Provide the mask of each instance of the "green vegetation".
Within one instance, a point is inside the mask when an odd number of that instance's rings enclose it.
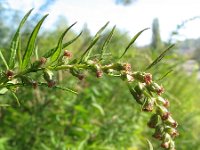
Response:
[[[178,133],[174,129],[178,124],[171,118],[171,113],[179,124],[178,129],[180,136],[175,139],[177,149],[185,150],[190,149],[200,149],[199,136],[200,131],[198,127],[200,123],[199,106],[198,94],[200,89],[199,83],[196,72],[187,72],[183,70],[182,63],[186,61],[185,57],[178,55],[179,51],[169,50],[168,46],[161,50],[157,47],[155,51],[152,46],[148,46],[141,48],[133,46],[134,42],[144,30],[135,35],[132,39],[127,35],[117,30],[115,26],[111,30],[106,29],[108,23],[100,29],[93,38],[88,32],[81,32],[79,35],[72,31],[74,24],[66,28],[60,25],[52,31],[43,31],[39,35],[39,30],[46,16],[42,17],[31,33],[27,34],[21,29],[31,11],[24,17],[11,41],[9,40],[1,44],[1,73],[0,82],[1,87],[0,132],[0,149],[5,150],[25,150],[29,149],[38,150],[49,150],[53,149],[64,150],[72,149],[85,150],[113,150],[117,149],[132,150],[150,149],[151,143],[156,150],[163,149],[159,146],[165,147],[172,146],[168,149],[174,149],[172,137]],[[159,84],[166,88],[162,96],[168,99],[168,102],[159,95],[163,92],[163,88]],[[156,127],[156,131],[148,129],[147,124],[151,127]],[[161,143],[150,136],[162,139]],[[163,135],[156,134],[164,128]],[[4,33],[13,32],[10,28]],[[141,111],[153,111],[153,113],[147,113]],[[3,34],[1,40],[7,39]],[[11,43],[11,47],[6,46]],[[160,55],[160,51],[165,51],[161,54]],[[167,109],[170,109],[170,115]],[[170,103],[170,107],[166,109]],[[155,117],[159,122],[155,121]]]

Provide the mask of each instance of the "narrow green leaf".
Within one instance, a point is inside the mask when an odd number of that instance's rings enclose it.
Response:
[[[94,103],[91,105],[98,109],[102,116],[106,116],[105,115],[104,109],[101,107],[102,106],[96,103]]]
[[[64,87],[58,86],[53,87],[59,89],[69,92],[70,92],[77,95],[78,93],[75,91],[71,89]]]
[[[117,26],[114,26],[109,34],[106,39],[102,47],[101,52],[101,59],[102,59],[104,54],[111,39],[113,35],[114,31],[116,27]]]
[[[54,49],[54,52],[53,50],[52,55],[50,59],[50,64],[54,63],[59,57],[62,50],[62,42],[65,35],[76,23],[77,22],[74,23],[65,30],[59,39],[56,49]]]
[[[151,68],[156,65],[156,64],[162,60],[162,59],[171,48],[175,46],[175,44],[173,44],[171,45],[158,56],[146,69],[147,70]]]
[[[22,65],[22,69],[25,69],[29,63],[30,62],[30,58],[35,47],[36,38],[40,29],[41,26],[43,22],[48,15],[45,15],[38,23],[34,29],[29,39],[26,50],[23,57]]]
[[[1,49],[0,52],[0,56],[7,70],[9,69],[9,67],[3,55]]]
[[[19,65],[20,71],[22,66],[22,62],[21,49],[21,36],[19,36],[19,42],[17,50],[17,57]]]
[[[144,29],[139,32],[133,37],[128,45],[125,49],[125,50],[121,56],[118,58],[121,59],[123,57],[131,46],[136,40],[144,31],[149,29],[150,28],[146,28]]]
[[[100,34],[104,31],[107,26],[108,26],[109,22],[107,22],[95,35],[93,39],[88,47],[82,55],[81,55],[79,63],[83,61],[83,60],[86,55],[86,61],[87,59],[88,58],[89,58],[92,51],[91,49],[96,43],[99,39],[100,38]]]
[[[147,139],[147,143],[148,143],[149,150],[153,150],[153,146],[151,142]]]
[[[172,69],[170,70],[166,73],[160,78],[156,81],[159,81],[163,79],[171,73],[174,71]]]
[[[65,42],[62,46],[62,49],[66,48],[68,46],[74,42],[81,36],[82,32],[81,33],[71,40],[66,43]],[[48,58],[53,55],[54,51],[55,53],[56,48],[54,48],[50,50],[45,54],[44,55],[43,57]]]
[[[20,106],[20,103],[18,98],[14,92],[12,90],[11,92],[12,94],[15,99],[16,99],[18,106]]]
[[[20,38],[19,37],[21,28],[22,28],[27,19],[31,13],[33,9],[31,9],[23,18],[20,23],[16,32],[12,40],[10,49],[11,49],[9,64],[10,69],[13,69],[15,64],[16,51],[17,51],[19,43]]]

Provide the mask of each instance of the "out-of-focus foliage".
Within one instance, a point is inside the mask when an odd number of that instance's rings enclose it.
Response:
[[[157,50],[157,51],[163,48],[163,45],[160,35],[159,22],[157,18],[153,20],[152,27],[152,39],[151,46],[153,50]]]
[[[36,150],[50,150],[54,149],[63,150],[91,150],[143,150],[147,149],[148,145],[145,139],[149,139],[153,143],[154,149],[159,150],[159,145],[149,136],[151,132],[146,126],[148,114],[141,113],[141,108],[136,105],[130,94],[125,90],[126,86],[117,80],[108,77],[98,80],[91,74],[87,74],[87,78],[81,82],[75,79],[65,72],[59,72],[58,79],[61,85],[65,85],[76,88],[80,94],[78,96],[58,90],[53,91],[52,89],[40,88],[35,90],[27,88],[23,88],[18,91],[19,98],[21,105],[19,108],[11,95],[0,97],[1,102],[11,104],[11,107],[0,107],[0,150],[25,150],[29,149]],[[198,106],[200,105],[199,96],[200,87],[196,72],[190,72],[190,76],[182,67],[182,62],[186,61],[180,58],[183,57],[176,54],[176,51],[169,54],[160,64],[150,70],[153,74],[155,79],[159,81],[168,71],[173,70],[162,81],[166,92],[165,94],[171,103],[171,111],[179,123],[180,136],[176,141],[176,145],[177,149],[185,150],[192,149],[198,150],[200,147],[199,137],[200,133],[199,124],[200,126],[200,114]],[[144,48],[138,48],[132,47],[123,60],[132,63],[133,69],[143,71],[154,59],[154,55],[159,56],[156,52],[152,56],[152,48],[148,46]],[[38,43],[40,47],[39,53],[43,53],[50,47],[54,47],[61,32],[66,26],[59,25],[52,31],[44,31],[39,38]],[[128,35],[117,30],[108,48],[106,54],[110,55],[119,56],[130,40]],[[78,56],[89,43],[87,42],[91,39],[89,32],[85,32],[72,46],[68,47],[73,53],[74,57]],[[76,33],[71,31],[66,38],[72,39]],[[8,35],[0,34],[1,42]],[[12,32],[8,27],[6,33]],[[30,35],[28,35],[24,37],[25,40]],[[10,40],[5,40],[5,43]]]

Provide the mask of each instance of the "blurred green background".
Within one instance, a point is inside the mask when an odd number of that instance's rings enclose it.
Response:
[[[0,107],[0,150],[144,150],[148,149],[147,138],[152,142],[155,150],[159,150],[159,142],[155,140],[151,137],[153,131],[146,126],[150,114],[142,112],[140,107],[132,97],[126,86],[121,80],[105,76],[101,79],[97,79],[93,74],[86,73],[86,80],[80,81],[66,72],[58,72],[58,78],[59,84],[80,91],[78,96],[67,92],[45,88],[34,89],[20,88],[17,93],[22,106],[19,107],[11,94],[0,96],[0,104],[8,103],[12,107]],[[164,96],[168,98],[171,104],[170,110],[179,124],[178,128],[180,135],[176,140],[176,144],[177,150],[200,150],[200,112],[199,108],[200,104],[199,95],[200,88],[199,79],[200,47],[199,43],[200,39],[187,39],[183,41],[175,40],[176,45],[158,65],[150,70],[154,78],[157,82],[165,87],[165,91]],[[173,36],[179,34],[178,29],[171,32],[171,40],[163,42],[160,36],[159,25],[159,20],[155,18],[152,22],[152,40],[150,44],[143,46],[133,46],[123,59],[124,62],[128,62],[132,64],[132,69],[143,71],[172,41]],[[13,10],[6,6],[0,3],[0,48],[4,49],[3,53],[9,57],[9,44],[17,25],[24,14],[18,11]],[[60,35],[69,24],[61,17],[52,30],[42,30],[38,38],[38,47],[40,55],[49,49],[55,46]],[[121,54],[131,39],[127,33],[117,29],[107,50],[114,56]],[[67,48],[73,52],[73,57],[77,56],[84,51],[92,37],[90,30],[86,25],[83,29],[83,35],[73,44]],[[24,47],[32,29],[40,16],[45,14],[41,14],[38,16],[33,16],[28,22],[22,33],[24,42],[22,44]],[[72,30],[66,37],[66,41],[77,35],[77,32]],[[165,78],[161,79],[169,70],[170,72]],[[110,30],[108,29],[103,35],[107,35]],[[46,7],[53,4],[42,4]],[[98,46],[103,40],[95,47],[98,51]],[[131,1],[123,1],[127,4]],[[2,62],[0,62],[1,67],[3,67]]]

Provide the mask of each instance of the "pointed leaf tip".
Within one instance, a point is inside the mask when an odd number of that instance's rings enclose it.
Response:
[[[26,50],[23,57],[22,65],[22,69],[25,69],[29,63],[30,62],[30,58],[35,47],[35,44],[38,33],[42,24],[48,15],[48,14],[44,16],[38,23],[35,27],[31,34],[31,35],[28,42]]]
[[[125,50],[121,56],[118,58],[121,59],[123,57],[131,46],[142,33],[147,30],[151,28],[146,28],[144,29],[139,32],[133,37],[128,45],[125,49]]]
[[[148,70],[154,66],[163,59],[163,58],[170,49],[176,45],[174,44],[170,45],[167,49],[165,49],[154,61],[145,69]]]

